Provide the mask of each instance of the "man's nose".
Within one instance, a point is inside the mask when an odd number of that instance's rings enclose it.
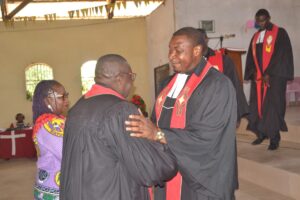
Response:
[[[174,51],[171,51],[169,54],[169,58],[170,60],[174,58],[175,54]]]

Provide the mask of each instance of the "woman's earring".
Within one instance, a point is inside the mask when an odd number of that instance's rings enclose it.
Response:
[[[51,105],[49,104],[48,103],[48,107],[53,113],[53,109]]]

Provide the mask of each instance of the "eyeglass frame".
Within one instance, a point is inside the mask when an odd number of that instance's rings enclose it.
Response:
[[[66,92],[63,94],[57,94],[57,92],[51,90],[48,92],[48,96],[46,97],[51,98],[62,98],[62,100],[64,100],[68,98],[69,94],[70,93]]]
[[[130,75],[130,79],[133,81],[135,81],[137,74],[133,72],[121,72],[117,75],[115,76],[117,76],[121,74],[123,74]]]
[[[133,81],[135,81],[137,74],[133,72],[119,72],[118,74],[110,76],[105,74],[103,74],[101,75],[107,78],[111,78],[119,76],[122,74],[130,75],[130,79]]]

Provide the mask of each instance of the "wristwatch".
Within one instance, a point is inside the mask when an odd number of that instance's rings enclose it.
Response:
[[[155,140],[160,142],[162,140],[165,138],[165,134],[159,129],[157,133],[156,132]]]

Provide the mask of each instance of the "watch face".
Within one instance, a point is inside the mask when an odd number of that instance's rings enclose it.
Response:
[[[164,133],[160,131],[159,130],[156,134],[156,140],[160,141],[161,140],[164,138]]]

